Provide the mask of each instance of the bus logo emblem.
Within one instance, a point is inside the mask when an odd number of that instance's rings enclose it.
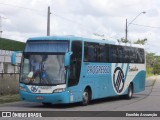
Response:
[[[124,87],[124,74],[121,68],[119,67],[118,67],[114,70],[113,79],[114,87],[117,93],[121,93]]]
[[[32,92],[37,92],[38,88],[38,86],[32,86],[31,89]]]

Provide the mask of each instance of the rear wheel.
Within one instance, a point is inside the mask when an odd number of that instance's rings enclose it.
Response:
[[[51,103],[47,103],[43,102],[41,103],[45,106],[51,106],[53,104]]]
[[[133,95],[133,87],[131,83],[128,88],[128,92],[126,96],[127,99],[131,99]]]
[[[89,90],[87,89],[85,89],[83,93],[83,97],[82,104],[84,106],[88,105],[91,98],[91,95]]]

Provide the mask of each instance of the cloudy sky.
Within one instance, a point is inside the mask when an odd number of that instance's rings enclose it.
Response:
[[[2,37],[16,40],[25,42],[28,38],[38,36],[45,36],[47,27],[46,28],[47,18],[47,7],[50,6],[51,8],[51,35],[73,35],[77,36],[93,38],[98,38],[93,34],[95,33],[100,35],[104,35],[104,39],[109,39],[115,41],[118,39],[125,37],[125,23],[126,17],[129,24],[133,20],[133,24],[130,24],[128,28],[128,39],[132,41],[132,42],[138,39],[142,39],[147,38],[148,40],[146,47],[145,45],[147,51],[156,53],[156,54],[160,55],[160,49],[159,51],[160,43],[160,34],[159,36],[160,30],[160,0],[0,0],[0,16],[4,18],[1,19],[1,30],[3,30]],[[133,19],[144,10],[147,14],[140,14],[135,20]],[[145,26],[150,26],[152,27],[143,27]],[[144,26],[137,26],[139,25],[144,25]],[[133,25],[137,23],[138,25]],[[98,37],[100,39],[102,37]]]

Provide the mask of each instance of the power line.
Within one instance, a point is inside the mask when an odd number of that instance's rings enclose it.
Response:
[[[151,26],[143,25],[132,23],[131,24],[133,25],[145,27],[154,28],[160,28],[160,27]]]
[[[41,10],[29,8],[16,5],[3,3],[0,3],[2,5],[4,5],[14,7],[28,10],[32,11],[41,12],[39,13],[44,13],[46,12]],[[81,24],[77,22],[76,22],[73,20],[69,19],[57,14],[53,14],[56,16],[63,19],[71,22],[75,24],[77,24],[83,26],[85,26]],[[51,13],[55,13],[53,12],[51,11]]]
[[[46,12],[41,10],[29,8],[16,5],[3,3],[0,3],[0,5],[11,6],[9,7],[14,7],[22,9],[24,9],[37,12],[41,13],[45,13]],[[86,29],[86,27],[83,27],[85,26],[81,24],[77,22],[76,22],[73,20],[69,19],[57,14],[54,14],[55,16],[67,21],[69,21],[75,24],[77,24]],[[52,10],[51,12],[53,13]]]
[[[65,20],[73,23],[79,25],[81,25],[82,28],[82,26],[86,28],[86,26],[85,25],[75,21],[62,16],[57,14],[54,14],[55,16]]]
[[[71,22],[71,23],[79,25],[80,27],[85,29],[90,35],[91,33],[91,32],[88,28],[88,27],[85,26],[85,25],[75,21],[62,16],[57,14],[54,14],[55,16],[67,21]],[[28,7],[24,7],[17,5],[10,4],[4,3],[0,3],[0,5],[11,6],[9,7],[14,7],[22,9],[24,9],[37,12],[41,13],[41,16],[43,12],[44,13],[46,12],[41,10],[29,8]],[[53,13],[55,12],[50,11]],[[47,16],[46,13],[45,15]],[[114,37],[109,37],[112,38]],[[116,39],[115,37],[114,39]],[[44,15],[44,14],[43,13],[43,15]],[[92,33],[92,34],[93,34],[94,33]]]
[[[93,34],[93,33],[90,28],[89,30],[88,27],[85,26],[85,25],[75,21],[62,16],[58,14],[54,14],[54,16],[60,18],[69,22],[73,24],[79,25],[79,27],[85,29],[86,30],[88,34]],[[53,13],[52,10],[51,12]]]
[[[46,13],[44,11],[36,9],[24,7],[16,5],[3,3],[0,3],[0,5],[3,5],[13,7],[24,9],[32,11],[35,11],[41,13]]]
[[[88,29],[85,25],[57,14],[54,14],[55,16],[67,21],[77,25],[76,24],[79,25],[81,28],[84,28],[88,32],[88,34],[91,34],[92,33],[94,35],[96,33],[95,31],[94,32],[91,32],[91,30]],[[119,38],[111,37],[111,36],[107,36],[108,38],[112,38],[112,39],[119,39]],[[52,12],[53,13],[53,12]],[[94,32],[95,32],[95,33]]]

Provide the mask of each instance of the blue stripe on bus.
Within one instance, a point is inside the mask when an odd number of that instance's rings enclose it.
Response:
[[[126,69],[125,75],[125,79],[124,79],[125,81],[128,73],[129,66],[129,64],[128,62]]]
[[[124,66],[124,63],[122,63],[121,68],[122,70]]]
[[[115,69],[118,65],[118,64],[117,62],[115,65]]]

